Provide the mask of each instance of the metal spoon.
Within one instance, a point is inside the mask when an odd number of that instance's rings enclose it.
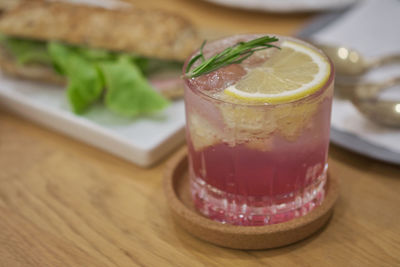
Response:
[[[378,58],[374,60],[368,60],[363,57],[360,53],[355,50],[346,47],[340,46],[334,46],[316,43],[314,44],[320,48],[324,53],[330,57],[332,61],[335,66],[336,74],[340,75],[351,76],[358,76],[374,68],[388,64],[392,64],[397,62],[400,63],[400,54],[389,55]]]
[[[378,83],[363,83],[351,84],[347,83],[341,84],[335,82],[335,90],[340,98],[348,99],[352,99],[355,97],[364,99],[369,98],[369,99],[378,97],[379,93],[386,89],[387,89],[397,84],[400,84],[400,76]]]
[[[400,101],[389,101],[373,99],[365,100],[358,100],[360,99],[352,101],[359,111],[368,118],[377,123],[392,127],[400,127]]]
[[[378,96],[380,92],[396,84],[400,84],[400,77],[396,78],[380,84],[370,84],[360,85],[354,90],[354,94],[351,100],[352,102],[359,111],[368,118],[375,122],[388,126],[395,127],[400,127],[400,100],[395,101],[383,100],[379,100]]]

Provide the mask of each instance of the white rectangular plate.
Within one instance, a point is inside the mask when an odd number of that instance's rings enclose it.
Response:
[[[156,115],[129,119],[116,116],[99,104],[95,106],[82,116],[77,116],[71,112],[63,89],[57,86],[12,79],[6,77],[0,73],[0,104],[5,107],[33,121],[70,136],[83,142],[104,150],[141,166],[147,167],[155,163],[184,141],[184,128],[185,122],[184,105],[182,100],[173,102],[166,110]]]

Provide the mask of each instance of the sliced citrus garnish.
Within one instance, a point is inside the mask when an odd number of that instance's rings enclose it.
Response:
[[[235,84],[225,89],[224,93],[235,98],[252,102],[277,103],[293,101],[302,98],[315,92],[322,87],[329,77],[330,73],[330,65],[327,59],[317,52],[303,44],[291,41],[285,41],[281,46],[281,50],[274,53],[263,65],[250,70],[242,79]]]

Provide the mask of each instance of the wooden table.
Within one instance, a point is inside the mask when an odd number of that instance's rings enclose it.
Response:
[[[30,266],[231,266],[400,266],[400,168],[363,157],[334,146],[330,149],[330,164],[332,171],[342,179],[341,193],[333,218],[324,230],[308,239],[293,245],[278,249],[262,251],[243,251],[220,248],[194,238],[173,224],[162,192],[162,178],[167,159],[151,169],[143,169],[111,155],[36,125],[24,119],[0,110],[0,267]],[[204,29],[215,27],[231,33],[242,32],[270,32],[282,34],[291,34],[306,23],[313,15],[277,15],[230,10],[194,0],[150,1],[137,1],[137,5],[147,5],[163,7],[190,16],[196,24]]]

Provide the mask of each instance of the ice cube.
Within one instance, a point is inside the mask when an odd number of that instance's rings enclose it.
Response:
[[[201,91],[208,93],[213,93],[224,90],[224,89],[240,80],[246,73],[245,69],[240,65],[236,64],[232,64],[214,71],[210,73],[194,78],[190,79],[189,82],[193,87]]]

